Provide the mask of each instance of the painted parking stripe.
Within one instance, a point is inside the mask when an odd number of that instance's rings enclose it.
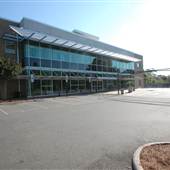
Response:
[[[0,112],[7,116],[9,114],[7,112],[0,108]]]

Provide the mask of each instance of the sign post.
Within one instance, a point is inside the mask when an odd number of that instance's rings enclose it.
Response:
[[[65,76],[66,86],[66,97],[68,94],[68,75]]]

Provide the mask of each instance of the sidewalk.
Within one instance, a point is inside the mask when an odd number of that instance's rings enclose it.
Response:
[[[118,90],[114,91],[105,92],[102,94],[111,95],[118,95]],[[124,94],[128,93],[128,90],[124,90]],[[121,95],[121,89],[119,92],[119,95]]]

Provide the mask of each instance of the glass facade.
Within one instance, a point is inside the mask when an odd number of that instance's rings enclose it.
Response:
[[[38,43],[26,43],[24,47],[24,64],[28,75],[34,75],[34,80],[31,84],[31,80],[27,82],[29,83],[28,88],[29,96],[46,95],[60,95],[63,93],[78,93],[90,91],[93,92],[109,90],[116,88],[116,84],[117,74],[120,73],[125,77],[133,77],[134,71],[134,63],[130,62],[115,60],[111,58],[104,56],[96,56],[89,54],[75,52],[71,51],[67,51],[63,49],[58,49],[55,47]]]

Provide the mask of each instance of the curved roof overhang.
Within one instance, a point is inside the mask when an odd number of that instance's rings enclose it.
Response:
[[[112,57],[110,58],[116,59],[123,60],[131,62],[136,62],[141,61],[141,60],[134,57],[118,53],[116,53],[113,51],[109,51],[104,49],[100,49],[93,46],[87,45],[80,43],[79,43],[65,39],[54,36],[39,32],[28,29],[22,28],[23,27],[10,26],[10,30],[11,29],[20,36],[24,38],[25,39],[31,40],[35,41],[49,44],[57,46],[64,47],[77,50],[86,52],[100,55],[105,56]]]

